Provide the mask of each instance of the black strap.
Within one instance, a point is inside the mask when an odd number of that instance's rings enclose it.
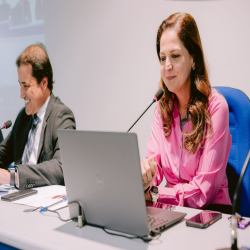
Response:
[[[144,189],[144,194],[145,194],[149,191],[150,187],[150,185],[145,191]]]

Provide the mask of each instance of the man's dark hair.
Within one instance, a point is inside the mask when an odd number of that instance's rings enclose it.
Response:
[[[38,44],[36,44],[28,46],[18,57],[16,61],[16,63],[17,67],[21,67],[19,66],[23,64],[26,65],[31,64],[32,68],[32,76],[37,79],[38,84],[40,84],[43,78],[47,76],[48,82],[48,87],[52,93],[53,87],[53,72],[52,68],[47,52],[45,45],[41,43]]]

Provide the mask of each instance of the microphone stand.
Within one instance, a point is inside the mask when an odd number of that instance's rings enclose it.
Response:
[[[153,100],[152,102],[141,115],[134,123],[128,130],[127,132],[129,132],[138,121],[144,114],[151,106],[155,101],[156,103],[156,100]]]
[[[236,207],[238,199],[238,195],[240,191],[244,174],[245,174],[246,168],[247,168],[250,157],[250,149],[249,151],[245,161],[244,165],[241,172],[240,177],[237,184],[233,199],[232,213],[231,220],[231,228],[232,226],[231,235],[231,248],[227,248],[219,249],[217,250],[243,250],[240,248],[238,248],[237,243],[237,219],[235,214],[236,212]]]
[[[162,89],[160,87],[156,93],[152,102],[142,114],[134,123],[129,129],[127,132],[128,133],[138,121],[151,106],[153,103],[160,100],[164,93]]]

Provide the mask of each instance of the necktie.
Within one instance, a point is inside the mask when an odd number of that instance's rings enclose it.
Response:
[[[35,139],[35,137],[37,129],[38,126],[37,126],[40,121],[39,117],[35,114],[33,117],[33,122],[30,133],[28,139],[28,140],[25,147],[23,156],[22,161],[23,164],[26,164],[29,160],[33,147]]]

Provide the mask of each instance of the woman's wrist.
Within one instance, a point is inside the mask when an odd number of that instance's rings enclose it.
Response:
[[[147,192],[145,195],[145,200],[153,202],[152,201],[152,197],[150,192]]]
[[[144,190],[144,194],[148,193],[150,189],[150,186],[149,186]]]

